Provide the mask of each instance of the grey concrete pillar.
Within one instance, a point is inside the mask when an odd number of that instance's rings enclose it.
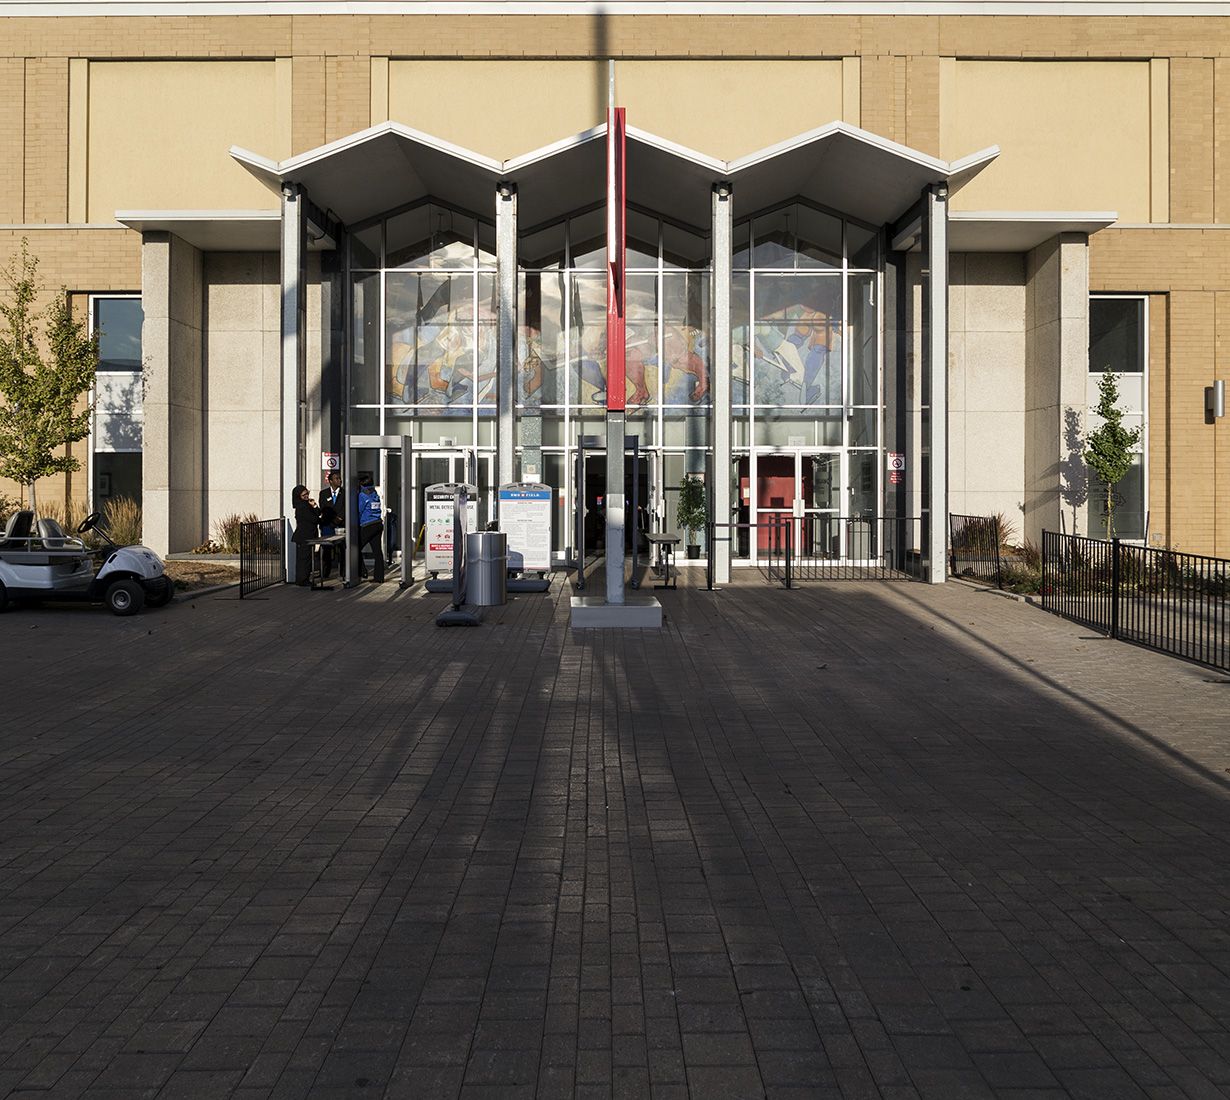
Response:
[[[498,294],[497,371],[497,486],[516,481],[515,447],[517,294],[517,196],[515,187],[506,183],[499,186],[496,199],[496,251]]]
[[[733,472],[732,439],[732,268],[733,210],[732,191],[729,182],[714,185],[712,197],[712,356],[710,367],[712,402],[712,445],[713,449],[712,518],[716,523],[732,522],[731,488]],[[706,550],[713,560],[715,583],[723,584],[731,581],[733,531],[728,528],[717,528],[714,542]]]
[[[145,363],[143,443],[143,542],[161,555],[193,549],[205,540],[204,505],[203,265],[200,251],[168,232],[146,232],[142,239],[142,301],[144,313],[142,350]]]
[[[283,184],[281,207],[281,266],[280,270],[281,328],[281,506],[285,515],[292,516],[290,498],[294,485],[304,481],[306,474],[306,448],[307,413],[306,372],[307,313],[305,272],[307,207],[306,196],[298,185]],[[293,571],[293,548],[288,540],[286,544],[288,575]]]
[[[924,444],[929,452],[929,475],[924,490],[927,494],[930,522],[926,551],[926,580],[930,583],[943,583],[947,574],[948,503],[947,493],[948,463],[947,459],[948,341],[948,194],[946,185],[935,185],[927,189],[923,222],[923,251],[927,274],[923,290],[923,354],[927,360],[928,389],[923,399],[929,408],[929,417],[924,433]]]
[[[1025,536],[1040,545],[1043,529],[1081,535],[1087,534],[1088,471],[1081,456],[1088,413],[1089,280],[1088,235],[1066,232],[1026,253],[1026,319]]]

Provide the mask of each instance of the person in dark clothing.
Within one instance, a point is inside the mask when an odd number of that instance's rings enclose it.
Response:
[[[345,507],[340,473],[335,470],[328,474],[327,481],[318,498],[321,515],[321,537],[327,537],[339,532],[344,526],[344,515]],[[321,564],[322,580],[327,581],[330,577],[335,556],[338,562],[340,575],[345,579],[345,552],[336,553],[332,547],[322,547]]]
[[[365,549],[370,548],[373,559],[374,583],[383,583],[385,578],[385,560],[382,547],[384,527],[381,501],[370,476],[365,476],[361,479],[358,497],[358,511],[360,562],[362,567],[362,556]]]
[[[292,540],[296,545],[296,558],[295,583],[300,586],[309,586],[312,564],[312,548],[310,541],[318,538],[321,515],[316,503],[310,497],[308,489],[302,485],[296,485],[292,492],[292,501],[294,512],[295,530]]]

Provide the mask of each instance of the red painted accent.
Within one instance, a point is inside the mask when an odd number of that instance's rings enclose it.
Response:
[[[607,411],[624,411],[626,407],[625,274],[625,248],[626,176],[625,171],[626,125],[624,108],[610,108],[608,112],[607,158],[608,164],[607,274],[608,278],[607,312]]]

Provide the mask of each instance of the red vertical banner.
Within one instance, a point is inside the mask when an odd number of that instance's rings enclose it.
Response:
[[[626,177],[625,166],[626,133],[625,108],[609,108],[607,144],[607,272],[608,277],[607,310],[607,409],[622,412],[626,407],[625,312],[625,244]]]

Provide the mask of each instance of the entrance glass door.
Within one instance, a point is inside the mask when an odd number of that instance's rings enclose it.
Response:
[[[800,560],[823,560],[838,559],[844,557],[842,514],[842,503],[846,498],[843,453],[838,450],[817,452],[800,449],[777,449],[769,452],[757,452],[739,461],[740,499],[746,502],[749,521],[757,525],[754,560],[759,561],[767,557],[771,549],[785,538],[781,531],[764,525],[790,520],[793,551]]]

